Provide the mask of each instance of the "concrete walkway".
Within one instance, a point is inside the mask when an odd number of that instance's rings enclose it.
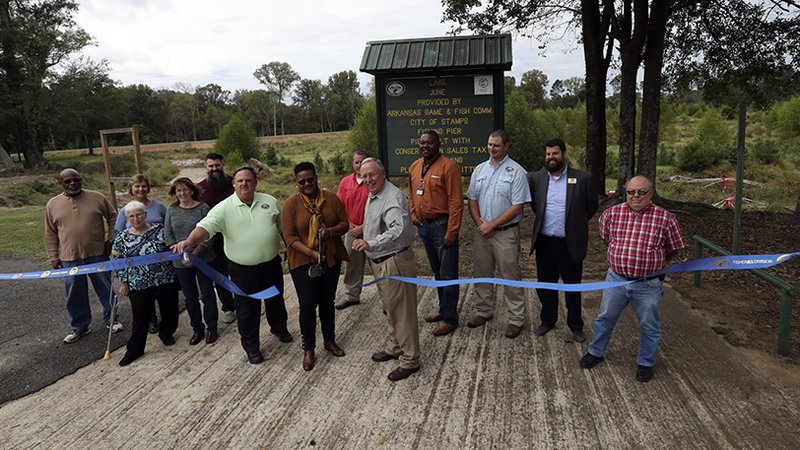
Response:
[[[268,361],[256,366],[247,363],[234,325],[221,327],[221,338],[215,345],[189,347],[190,328],[183,313],[176,346],[167,348],[151,336],[145,356],[124,369],[116,365],[125,349],[114,351],[111,362],[100,360],[38,392],[0,407],[0,448],[482,448],[800,448],[800,386],[777,388],[742,359],[668,289],[662,308],[663,338],[654,380],[645,384],[634,380],[638,332],[633,314],[628,309],[620,321],[604,362],[588,372],[577,364],[587,345],[567,342],[564,324],[543,338],[535,337],[529,325],[514,341],[504,337],[505,317],[503,302],[498,302],[495,319],[476,331],[463,326],[449,337],[433,338],[430,325],[420,321],[423,370],[396,385],[386,379],[395,362],[373,363],[369,355],[382,347],[387,328],[375,287],[365,288],[365,303],[337,313],[337,339],[348,355],[337,359],[318,348],[317,367],[309,373],[302,370],[296,297],[287,276],[287,304],[295,343],[283,344],[270,334],[262,320],[262,348]],[[597,311],[599,292],[586,295],[584,315],[589,333]],[[435,290],[419,288],[420,316],[435,309]],[[462,322],[469,319],[473,305],[473,289],[462,288]],[[528,324],[537,323],[539,307],[534,291],[529,291]]]

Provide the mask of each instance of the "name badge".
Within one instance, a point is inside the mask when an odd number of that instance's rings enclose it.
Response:
[[[421,196],[422,196],[424,192],[424,187],[423,189],[424,183],[425,182],[421,182],[416,191],[416,195]]]
[[[567,184],[577,184],[577,179],[575,178],[568,178],[567,182],[569,183]]]

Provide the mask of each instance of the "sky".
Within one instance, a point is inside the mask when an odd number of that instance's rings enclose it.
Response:
[[[215,83],[230,91],[263,88],[251,74],[261,65],[273,61],[287,62],[302,78],[326,81],[331,74],[350,69],[357,73],[364,92],[373,76],[358,71],[365,45],[369,41],[444,36],[452,27],[452,23],[442,23],[443,8],[439,0],[373,1],[331,0],[254,1],[242,0],[79,0],[80,8],[75,18],[78,24],[94,37],[95,45],[86,48],[82,53],[96,60],[109,61],[111,78],[125,85],[142,83],[156,89],[181,86],[194,87]],[[513,40],[513,68],[505,75],[514,75],[518,85],[522,74],[531,69],[542,70],[551,81],[584,75],[582,51],[575,42],[550,44],[544,56],[539,49],[540,43],[531,39],[515,36]]]

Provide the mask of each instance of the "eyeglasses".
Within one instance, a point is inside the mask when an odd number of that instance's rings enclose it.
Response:
[[[300,186],[304,186],[304,185],[313,183],[315,180],[314,176],[309,178],[296,180],[296,183]]]
[[[80,183],[82,182],[82,178],[78,177],[79,178],[66,179],[62,180],[63,184],[75,184]]]
[[[626,190],[627,195],[629,196],[633,196],[637,194],[640,196],[644,196],[648,194],[651,190],[649,189],[640,189],[638,190]]]

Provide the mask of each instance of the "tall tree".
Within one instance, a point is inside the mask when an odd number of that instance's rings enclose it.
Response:
[[[269,90],[276,94],[275,101],[273,104],[273,125],[274,127],[273,134],[277,136],[277,111],[279,104],[282,104],[284,98],[290,91],[294,83],[300,80],[299,74],[293,70],[288,63],[274,61],[263,65],[257,69],[253,74],[255,78]]]
[[[0,140],[12,151],[21,152],[25,157],[25,167],[36,167],[40,162],[43,149],[40,128],[43,83],[51,68],[64,61],[67,56],[91,43],[91,37],[75,23],[73,16],[78,11],[78,3],[70,0],[0,0],[0,92],[4,96],[0,120]]]
[[[360,85],[356,73],[350,70],[345,70],[329,76],[327,87],[327,99],[328,107],[331,111],[335,121],[334,130],[342,130],[351,128],[354,122],[357,111],[362,105],[364,101],[359,89]]]
[[[303,79],[297,85],[293,99],[296,105],[303,110],[306,116],[310,121],[319,125],[319,131],[324,132],[325,107],[324,102],[327,91],[326,86],[319,80]]]
[[[598,192],[605,191],[606,128],[606,81],[614,43],[610,33],[610,24],[613,13],[613,1],[607,0],[442,0],[445,7],[444,17],[461,25],[457,31],[465,27],[478,32],[488,33],[506,30],[515,30],[524,35],[535,36],[543,41],[549,40],[552,32],[557,39],[563,36],[565,27],[580,27],[586,73],[586,154],[593,181]]]
[[[522,74],[520,85],[518,90],[530,104],[536,108],[544,108],[545,104],[546,91],[548,84],[548,76],[541,71],[536,69],[532,69]]]
[[[58,147],[78,147],[84,146],[88,148],[89,154],[93,154],[94,145],[98,138],[98,129],[121,126],[116,122],[123,117],[123,104],[115,83],[109,76],[108,62],[104,60],[97,62],[84,57],[69,63],[62,74],[57,75],[49,85],[47,106],[49,113],[44,121],[51,133],[51,142],[56,142],[54,134],[61,140],[70,140]]]

